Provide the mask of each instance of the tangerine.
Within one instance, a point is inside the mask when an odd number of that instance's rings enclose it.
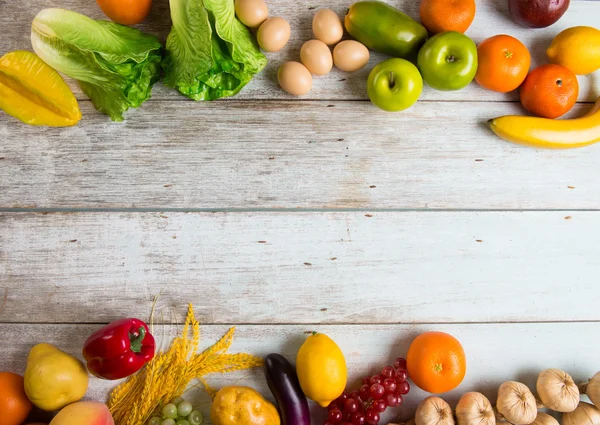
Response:
[[[476,5],[475,0],[423,0],[420,6],[420,18],[423,25],[432,33],[438,33],[448,31],[454,31],[464,33],[470,26],[474,19],[476,11]]]
[[[527,76],[531,62],[531,56],[526,46],[520,40],[508,35],[497,35],[484,40],[478,47],[478,69],[475,78],[479,85],[487,89],[498,92],[509,92],[518,88],[523,82]]]
[[[426,332],[416,337],[410,345],[407,355],[407,367],[410,378],[417,386],[425,391],[436,394],[447,392],[457,387],[462,381],[466,373],[466,357],[462,346],[456,338],[446,333],[440,332]]]
[[[125,25],[135,25],[144,21],[150,12],[152,4],[152,0],[97,0],[98,4],[107,17],[108,17],[115,22]]]
[[[0,372],[0,413],[0,425],[21,425],[25,420],[29,414],[33,406],[31,402],[26,395],[24,387],[24,377],[10,372]]]
[[[520,92],[520,99],[524,108],[531,113],[540,117],[549,118],[557,118],[568,112],[575,104],[577,100],[579,92],[579,86],[577,78],[573,71],[562,65],[550,64],[540,66],[532,71],[527,77],[521,87]]]

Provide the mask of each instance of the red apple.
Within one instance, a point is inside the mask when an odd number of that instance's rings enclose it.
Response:
[[[513,20],[523,26],[533,28],[542,28],[550,26],[559,20],[567,10],[570,4],[570,0],[509,0],[508,3],[509,12]]]

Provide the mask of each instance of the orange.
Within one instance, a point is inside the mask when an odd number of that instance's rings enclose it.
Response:
[[[25,393],[24,386],[24,377],[10,372],[0,372],[0,413],[0,425],[21,425],[29,414],[32,408],[32,404]]]
[[[469,27],[474,19],[476,11],[476,5],[475,0],[423,0],[420,7],[420,18],[423,25],[432,33],[438,33],[446,31],[454,31],[464,33]]]
[[[521,87],[520,92],[520,99],[524,108],[531,113],[540,117],[549,118],[556,118],[562,116],[572,108],[576,102],[579,92],[579,87],[576,75],[569,69],[561,65],[551,64],[547,64],[534,69],[527,77]]]
[[[104,13],[113,21],[125,25],[134,25],[143,22],[149,14],[153,0],[97,0],[98,4]]]
[[[525,79],[529,71],[531,60],[530,54],[526,46],[514,37],[507,35],[497,35],[484,40],[478,47],[478,68],[475,79],[481,86],[487,89],[498,92],[509,92],[518,88]]]
[[[457,387],[462,381],[466,372],[466,360],[463,348],[456,338],[446,333],[440,332],[426,332],[415,338],[409,348],[406,358],[408,373],[414,384],[425,391],[436,394],[447,392]]]

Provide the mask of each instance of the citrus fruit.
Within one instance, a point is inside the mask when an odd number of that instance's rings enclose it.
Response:
[[[301,388],[305,395],[323,407],[326,407],[343,393],[347,382],[347,369],[345,359],[341,350],[333,340],[324,334],[314,333],[309,336],[301,347],[297,355],[296,364],[297,373]]]
[[[418,387],[428,392],[438,394],[452,390],[462,382],[466,372],[466,360],[464,351],[459,341],[451,335],[441,332],[426,332],[415,338],[409,348],[407,356],[407,365],[409,376]]]
[[[546,52],[551,63],[566,66],[577,75],[585,75],[593,72],[600,68],[600,30],[592,27],[584,26],[578,26],[566,29],[557,35],[553,40]]]
[[[98,4],[107,17],[108,17],[115,22],[125,25],[134,25],[143,22],[149,14],[152,4],[152,0],[97,0]]]
[[[499,92],[509,92],[518,88],[525,79],[529,71],[531,60],[530,54],[526,46],[514,37],[507,35],[497,35],[484,40],[478,47],[478,69],[475,78],[479,85],[487,89]]]
[[[454,31],[464,33],[469,27],[474,19],[476,11],[476,5],[475,0],[423,0],[420,6],[420,18],[423,25],[432,33],[438,33],[446,31]]]
[[[552,64],[547,64],[534,69],[526,78],[520,89],[520,99],[523,106],[527,111],[540,117],[549,118],[556,118],[562,116],[572,108],[577,100],[579,89],[578,81],[576,75],[570,70],[564,66]]]
[[[32,404],[25,393],[24,386],[24,377],[10,372],[0,372],[0,413],[0,425],[21,425],[29,414],[32,408]]]

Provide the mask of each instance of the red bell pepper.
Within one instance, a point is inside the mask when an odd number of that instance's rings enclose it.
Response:
[[[88,338],[84,345],[83,355],[87,362],[88,370],[97,377],[110,380],[125,378],[135,373],[154,357],[155,349],[155,340],[149,331],[147,324],[138,319],[130,318],[114,322],[97,331]]]

